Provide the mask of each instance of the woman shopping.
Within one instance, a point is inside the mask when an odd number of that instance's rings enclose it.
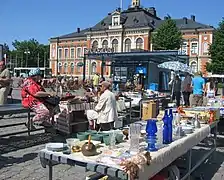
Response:
[[[32,69],[29,73],[29,76],[24,82],[22,86],[21,94],[22,98],[22,104],[25,108],[29,108],[36,114],[33,118],[34,125],[35,124],[41,125],[47,127],[51,126],[51,117],[53,116],[54,110],[54,106],[46,102],[47,97],[53,97],[53,94],[46,92],[42,86],[41,85],[41,73],[39,68],[34,68],[36,69]]]
[[[210,77],[209,82],[206,83],[206,97],[209,98],[215,98],[216,89],[215,85],[215,81],[211,78]]]

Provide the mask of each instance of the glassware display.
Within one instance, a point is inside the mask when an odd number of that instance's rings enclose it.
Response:
[[[165,110],[165,113],[163,119],[164,124],[163,127],[163,144],[169,144],[169,137],[168,124],[169,118],[168,114],[168,110]]]
[[[157,151],[156,144],[157,139],[156,141],[157,126],[156,124],[157,120],[148,120],[147,122],[146,131],[147,135],[146,140],[148,144],[147,149],[147,151]]]
[[[172,109],[169,109],[169,114],[168,118],[169,116],[168,121],[168,140],[170,144],[173,140],[173,136],[172,138],[173,134],[173,113]]]

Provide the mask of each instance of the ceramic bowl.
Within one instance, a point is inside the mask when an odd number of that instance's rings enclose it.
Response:
[[[106,145],[110,145],[110,137],[108,136],[103,136],[103,143]]]
[[[123,134],[117,134],[116,137],[116,141],[117,143],[121,143],[122,142],[124,137]]]
[[[97,141],[103,142],[103,135],[99,134],[93,134],[91,137],[92,140]]]
[[[77,133],[77,137],[80,141],[87,140],[89,135],[90,134],[84,133]]]

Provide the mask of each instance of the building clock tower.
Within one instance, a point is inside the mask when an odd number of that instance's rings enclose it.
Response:
[[[140,7],[140,0],[132,0],[132,7]]]

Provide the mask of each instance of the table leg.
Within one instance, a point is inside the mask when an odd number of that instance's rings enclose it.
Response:
[[[48,176],[49,174],[49,180],[53,180],[53,166],[51,161],[49,161],[48,166],[49,170],[48,168],[49,172]]]
[[[30,136],[30,132],[32,128],[32,121],[30,117],[30,110],[28,113],[28,128],[27,126],[28,130],[28,136]]]
[[[129,123],[131,123],[132,113],[132,104],[130,100],[130,104],[128,105],[130,105],[129,114]]]
[[[188,171],[189,175],[188,176],[188,180],[192,179],[191,178],[190,179],[191,175],[190,171],[191,173],[192,163],[192,150],[193,149],[189,150],[188,155]]]

